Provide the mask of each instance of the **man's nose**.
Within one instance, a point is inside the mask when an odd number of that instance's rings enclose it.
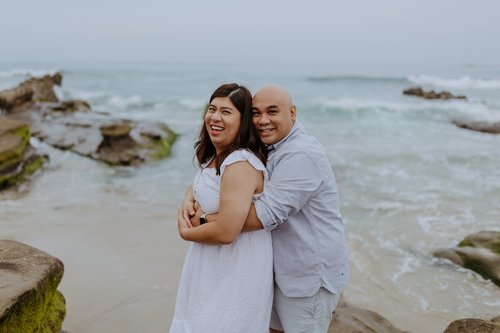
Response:
[[[259,119],[259,124],[264,125],[269,123],[269,119],[268,115],[264,114],[261,114],[260,118]]]

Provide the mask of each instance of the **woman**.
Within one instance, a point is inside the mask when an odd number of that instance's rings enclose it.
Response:
[[[252,119],[252,100],[250,92],[245,87],[234,84],[225,84],[218,88],[211,96],[199,137],[195,147],[200,169],[194,179],[192,189],[195,198],[205,213],[220,212],[217,222],[203,224],[194,228],[182,216],[179,209],[179,231],[182,238],[193,242],[186,257],[178,291],[175,311],[170,332],[218,332],[268,332],[273,295],[272,246],[270,233],[263,230],[240,234],[254,196],[262,192],[267,176],[265,166],[265,149],[256,134]]]

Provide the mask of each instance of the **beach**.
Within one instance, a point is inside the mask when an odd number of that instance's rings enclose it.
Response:
[[[0,193],[0,238],[21,241],[56,256],[64,262],[65,273],[59,288],[66,298],[67,315],[62,328],[69,333],[90,332],[163,332],[168,330],[174,307],[176,290],[188,244],[178,237],[176,220],[177,208],[195,172],[193,143],[201,121],[203,108],[211,92],[221,83],[234,81],[247,85],[254,91],[265,83],[274,82],[290,90],[298,109],[298,116],[308,132],[317,137],[324,146],[337,178],[342,212],[345,220],[350,264],[350,284],[343,294],[349,303],[378,312],[399,328],[414,333],[440,333],[453,320],[466,317],[490,318],[499,315],[500,289],[479,275],[432,256],[436,248],[454,246],[468,234],[482,230],[499,230],[500,203],[500,136],[464,130],[452,124],[453,118],[500,122],[500,66],[418,65],[406,66],[378,65],[298,64],[291,71],[289,66],[198,64],[99,64],[1,64],[0,69],[0,90],[16,85],[28,76],[62,71],[63,84],[58,93],[61,98],[87,99],[94,111],[105,111],[117,117],[166,122],[179,136],[168,158],[139,168],[111,167],[67,151],[60,151],[32,138],[32,145],[50,157],[50,161],[29,184]],[[466,101],[430,101],[401,95],[402,90],[414,85],[468,95]]]

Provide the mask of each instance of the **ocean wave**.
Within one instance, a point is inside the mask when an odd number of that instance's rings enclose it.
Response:
[[[341,82],[364,83],[374,83],[378,82],[393,83],[408,83],[408,80],[406,78],[398,77],[381,77],[369,76],[347,75],[342,76],[327,76],[307,77],[306,80],[309,81],[321,83]]]
[[[453,79],[445,78],[438,77],[429,75],[413,75],[408,77],[408,81],[415,84],[420,85],[446,88],[451,89],[478,89],[483,90],[496,89],[500,89],[500,80],[491,79],[487,79],[473,78],[469,76],[465,76],[458,78]]]
[[[442,115],[454,117],[456,116],[468,120],[495,121],[500,121],[500,110],[481,101],[464,101],[460,100],[438,101],[426,101],[428,100],[402,102],[378,100],[363,100],[347,98],[337,99],[326,99],[322,98],[315,101],[314,109],[318,109],[324,112],[346,113],[356,115],[367,113],[374,113],[378,112],[394,114],[401,114],[409,112],[430,115]]]
[[[113,108],[121,109],[125,109],[139,107],[149,106],[149,104],[146,104],[143,99],[142,96],[136,95],[129,96],[125,97],[116,95],[114,95],[107,101],[107,105]]]
[[[46,75],[53,75],[58,72],[61,72],[57,69],[42,69],[38,70],[34,69],[11,69],[13,70],[1,71],[0,72],[0,78],[22,77],[40,77]]]
[[[378,110],[399,111],[403,111],[419,109],[426,109],[432,103],[424,101],[420,103],[407,103],[397,102],[378,100],[361,100],[349,98],[343,98],[339,99],[318,99],[317,102],[320,107],[325,107],[329,109],[334,109],[355,111],[360,110]]]
[[[155,106],[156,103],[146,102],[142,96],[138,95],[123,96],[121,95],[112,95],[104,91],[88,91],[81,90],[77,91],[64,91],[64,96],[68,98],[80,99],[85,100],[89,102],[98,108],[113,109],[123,110],[131,108],[150,108]]]

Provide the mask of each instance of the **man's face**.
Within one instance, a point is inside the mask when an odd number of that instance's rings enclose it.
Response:
[[[282,94],[271,91],[264,91],[258,93],[253,99],[252,105],[253,115],[253,122],[257,130],[259,136],[263,143],[268,144],[274,144],[282,140],[285,136],[289,134],[293,126],[296,116],[296,108],[288,100],[286,96],[282,96]]]

